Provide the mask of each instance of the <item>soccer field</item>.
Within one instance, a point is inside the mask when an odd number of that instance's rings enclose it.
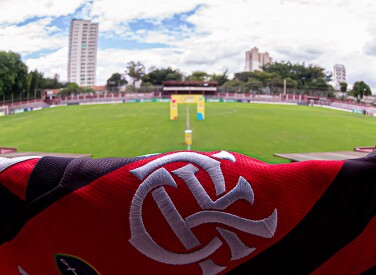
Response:
[[[186,106],[180,105],[178,121],[169,121],[169,103],[131,103],[125,104],[79,106],[71,106],[46,109],[4,117],[0,117],[0,147],[16,147],[20,151],[31,151],[77,153],[88,153],[98,157],[131,157],[139,155],[185,149],[184,140],[184,132],[186,124]],[[190,125],[193,132],[193,141],[192,150],[206,151],[219,150],[235,151],[270,162],[286,162],[272,155],[276,153],[291,153],[351,150],[357,146],[375,145],[376,129],[376,118],[345,112],[313,107],[234,103],[206,103],[206,120],[196,122],[196,105],[188,105],[190,110]]]

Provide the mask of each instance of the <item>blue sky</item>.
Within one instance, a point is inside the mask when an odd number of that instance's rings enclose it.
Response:
[[[227,69],[232,73],[242,71],[244,67],[244,52],[256,46],[262,51],[268,51],[275,61],[289,60],[293,62],[304,62],[319,65],[330,71],[337,62],[346,66],[349,83],[362,79],[375,88],[376,54],[376,23],[373,19],[376,9],[376,4],[370,0],[336,0],[332,1],[318,0],[236,0],[232,1],[218,0],[140,0],[136,1],[122,0],[72,0],[68,1],[46,0],[15,0],[11,2],[0,1],[0,50],[12,50],[20,53],[30,69],[39,69],[48,77],[57,73],[66,81],[67,53],[69,26],[72,18],[89,19],[100,24],[97,76],[97,85],[103,84],[112,73],[124,71],[128,61],[140,61],[147,67],[177,67],[187,74],[196,70],[204,70],[210,73],[219,73]]]

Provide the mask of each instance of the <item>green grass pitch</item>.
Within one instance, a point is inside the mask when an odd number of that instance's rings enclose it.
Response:
[[[130,103],[124,104],[72,106],[44,109],[39,111],[24,113],[0,118],[0,147],[17,147],[19,151],[30,151],[76,153],[89,153],[97,157],[131,157],[139,155],[185,149],[184,140],[184,132],[186,124],[186,106],[181,105],[179,109],[179,121],[169,121],[169,103]],[[345,112],[313,107],[234,103],[207,103],[205,121],[195,120],[196,105],[188,105],[190,109],[190,124],[193,131],[193,141],[192,150],[204,151],[225,150],[243,153],[271,163],[287,162],[279,158],[273,157],[273,153],[293,153],[350,150],[357,146],[376,145],[376,118]]]

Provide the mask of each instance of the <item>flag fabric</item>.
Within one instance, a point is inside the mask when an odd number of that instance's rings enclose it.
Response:
[[[75,159],[53,157],[12,159],[0,159],[0,274],[249,274],[361,274],[376,273],[376,153],[360,159],[342,161],[309,161],[286,164],[268,164],[241,154],[223,151],[207,152],[179,151],[127,159],[118,158],[94,159],[85,158]]]

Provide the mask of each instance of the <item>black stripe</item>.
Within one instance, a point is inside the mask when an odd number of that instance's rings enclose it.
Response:
[[[231,271],[231,273],[242,274],[304,274],[311,273],[347,244],[354,240],[361,233],[376,214],[376,159],[371,157],[346,161],[336,178],[312,209],[296,227],[280,241],[254,258]],[[289,217],[278,217],[281,219]]]
[[[76,159],[68,166],[60,183],[61,186],[65,186],[69,189],[73,191],[80,188],[97,179],[125,165],[129,164],[143,158],[115,158],[93,159],[89,159],[79,158],[81,159]]]
[[[372,275],[376,274],[376,265],[371,268],[361,273],[361,275]]]
[[[27,191],[27,204],[3,187],[0,190],[0,199],[4,198],[5,203],[0,201],[0,210],[4,211],[0,215],[0,245],[13,239],[27,222],[42,211],[60,199],[74,191],[88,184],[98,178],[123,166],[142,159],[143,157],[125,159],[115,158],[99,159],[95,160],[87,158],[71,159],[66,159],[55,157],[44,157],[36,165],[29,180]],[[22,204],[18,204],[20,200]]]
[[[376,156],[376,150],[372,151],[371,153],[366,156],[366,158],[375,158]]]
[[[65,170],[68,165],[73,159],[71,158],[49,157],[43,157],[38,163],[35,167],[30,177],[26,191],[26,203],[28,204],[42,195],[47,193],[57,186],[61,180],[63,176]]]
[[[4,243],[5,239],[6,232],[8,232],[10,228],[9,227],[12,222],[17,214],[24,209],[25,205],[24,201],[17,196],[11,192],[0,183],[0,243]]]

